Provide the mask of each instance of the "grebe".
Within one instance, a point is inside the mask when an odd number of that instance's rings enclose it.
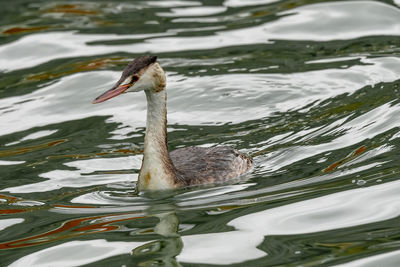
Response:
[[[126,92],[133,92],[144,91],[147,99],[147,113],[146,132],[144,140],[144,148],[142,164],[138,178],[138,190],[159,190],[226,181],[237,177],[245,173],[251,167],[252,161],[249,156],[227,146],[219,146],[210,148],[196,147],[179,148],[169,153],[167,144],[166,117],[166,79],[164,71],[157,61],[157,56],[140,56],[129,63],[123,71],[120,79],[112,88],[96,98],[92,103],[99,103]]]

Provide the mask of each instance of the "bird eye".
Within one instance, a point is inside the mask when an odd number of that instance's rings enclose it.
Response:
[[[133,83],[139,80],[139,77],[137,76],[132,76],[131,84],[132,83]]]

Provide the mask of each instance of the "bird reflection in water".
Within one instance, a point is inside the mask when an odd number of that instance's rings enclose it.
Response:
[[[148,258],[139,264],[139,266],[182,266],[176,259],[176,256],[179,255],[183,247],[183,243],[181,237],[178,233],[179,227],[179,220],[176,213],[173,208],[174,207],[161,205],[149,210],[149,216],[154,216],[160,219],[154,229],[154,233],[160,235],[160,239],[156,241],[152,241],[136,248],[132,252],[132,256],[151,256],[150,261]]]

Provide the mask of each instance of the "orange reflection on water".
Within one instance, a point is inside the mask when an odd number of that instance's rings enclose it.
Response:
[[[4,215],[5,214],[11,214],[25,212],[29,210],[25,209],[3,209],[5,210],[0,210],[0,214]]]
[[[16,34],[23,33],[27,32],[40,31],[50,28],[50,26],[36,26],[34,27],[16,27],[10,28],[2,32],[4,34]]]
[[[24,199],[11,196],[5,195],[0,194],[0,199],[4,199],[6,205],[13,203],[18,203],[16,202],[21,201]],[[29,211],[29,209],[0,209],[0,215],[11,214],[20,213]],[[0,203],[3,204],[1,201]]]
[[[14,208],[10,209],[0,209],[0,215],[10,214],[26,212],[35,211],[41,209],[47,209],[50,207],[69,208],[73,209],[74,208],[80,208],[78,209],[87,208],[97,208],[94,206],[88,206],[90,205],[83,206],[77,205],[73,205],[53,204],[55,205],[46,206],[42,206],[40,207],[36,206],[26,207],[19,209]],[[5,199],[6,201],[5,205],[13,204],[14,203],[18,205],[19,200],[20,201],[25,201],[25,199],[11,196],[3,195],[0,194],[0,199]],[[4,204],[2,203],[0,202],[0,204]]]
[[[11,241],[0,243],[0,249],[8,249],[26,247],[40,244],[47,243],[68,238],[97,233],[110,231],[118,229],[120,226],[111,224],[114,223],[130,220],[144,218],[144,216],[137,216],[132,213],[127,213],[125,214],[118,214],[98,216],[89,217],[70,220],[64,223],[56,229],[45,233]],[[94,220],[100,219],[103,218],[109,218],[105,221],[96,223],[91,222]],[[132,214],[132,216],[120,218],[121,215],[126,215],[128,214]],[[111,218],[116,217],[116,220]]]
[[[11,149],[12,150],[6,150],[0,151],[0,157],[10,156],[27,153],[27,152],[31,152],[36,150],[43,149],[57,145],[65,142],[69,140],[67,139],[59,139],[61,140],[57,140],[46,143],[41,144],[37,145],[24,147]]]
[[[367,147],[366,146],[362,146],[360,147],[354,151],[349,155],[343,159],[340,160],[334,163],[327,168],[322,171],[324,172],[328,172],[334,170],[341,165],[342,165],[347,162],[348,162],[353,159],[357,157],[366,151]]]
[[[6,203],[14,203],[19,200],[21,199],[16,197],[4,195],[0,194],[0,199],[4,199],[8,202]]]
[[[45,13],[62,13],[66,14],[83,15],[94,15],[100,13],[97,11],[84,9],[83,10],[82,5],[68,4],[61,4],[63,5],[58,5],[52,8],[44,10]]]

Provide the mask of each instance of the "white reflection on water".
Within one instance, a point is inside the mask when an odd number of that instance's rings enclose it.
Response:
[[[137,178],[137,174],[120,174],[112,173],[112,171],[128,170],[140,167],[141,160],[141,156],[128,156],[130,157],[107,158],[102,158],[85,160],[81,160],[65,163],[66,166],[77,168],[79,170],[55,170],[40,174],[39,176],[46,179],[45,181],[13,187],[6,188],[2,190],[13,193],[21,193],[44,192],[55,190],[65,187],[77,188],[103,184],[107,184],[130,181],[135,181]],[[96,171],[107,171],[103,174],[89,174]]]
[[[141,165],[142,156],[130,156],[126,157],[102,158],[98,158],[85,160],[80,160],[64,163],[65,166],[73,167],[80,170],[81,173],[91,173],[97,171],[103,171],[124,170],[139,169]]]
[[[144,4],[154,7],[170,7],[187,6],[199,6],[203,3],[196,1],[188,1],[170,0],[167,0],[163,1],[151,1],[141,2]]]
[[[330,135],[334,136],[338,133],[342,133],[338,137],[329,142],[315,145],[299,146],[291,147],[278,150],[275,151],[269,155],[267,160],[262,163],[263,168],[271,171],[275,171],[285,166],[287,166],[302,159],[314,156],[326,151],[336,150],[354,145],[361,142],[366,139],[376,136],[389,130],[396,127],[400,127],[400,121],[396,118],[400,118],[400,105],[391,106],[391,104],[387,103],[372,110],[351,120],[349,120],[332,130],[321,135]],[[392,149],[388,146],[385,150],[375,151],[369,151],[374,155],[380,154]],[[284,143],[287,141],[283,139],[279,143]]]
[[[266,29],[267,33],[272,35],[275,39],[298,40],[305,40],[324,41],[353,39],[366,36],[383,35],[400,35],[400,10],[392,6],[382,3],[374,1],[344,1],[338,2],[321,3],[305,6],[282,12],[281,15],[289,15],[277,21],[267,24]]]
[[[0,222],[0,231],[4,230],[4,229],[13,225],[21,223],[25,221],[24,219],[20,218],[13,218],[11,219],[1,219]]]
[[[394,218],[400,215],[400,197],[398,193],[400,189],[400,180],[379,185],[340,192],[275,208],[239,217],[229,222],[228,226],[234,227],[234,231],[219,233],[183,236],[184,247],[178,259],[183,262],[218,264],[232,264],[263,257],[266,253],[256,247],[267,237],[265,242],[268,242],[268,236],[277,235],[294,235],[319,232],[372,223]]]
[[[72,241],[38,251],[23,257],[9,265],[10,267],[23,266],[27,266],[46,267],[50,266],[54,267],[59,266],[78,266],[95,262],[107,258],[118,255],[131,253],[131,250],[145,243],[139,242],[109,242],[103,239],[97,239],[99,240],[81,241]]]
[[[191,7],[173,8],[172,7],[171,12],[160,12],[156,14],[160,16],[163,17],[188,16],[205,16],[217,14],[225,12],[228,8],[221,6],[202,6],[200,7]]]
[[[25,161],[12,161],[0,160],[0,166],[3,165],[16,165],[25,163]]]
[[[180,51],[212,49],[226,47],[261,43],[266,44],[272,42],[269,40],[306,40],[321,41],[351,39],[377,35],[389,35],[396,36],[400,35],[400,10],[386,4],[373,1],[348,1],[323,3],[305,6],[280,13],[286,15],[277,20],[260,25],[241,29],[229,30],[216,32],[212,35],[189,37],[174,37],[178,31],[171,30],[163,33],[132,35],[98,34],[83,34],[72,32],[59,32],[32,34],[13,42],[0,46],[0,70],[14,70],[36,66],[60,58],[87,56],[119,52],[129,53],[154,53]],[[113,45],[87,44],[96,41],[120,40],[119,39],[145,40],[136,43],[119,45]]]
[[[59,130],[45,130],[41,131],[35,132],[24,137],[17,141],[5,144],[5,146],[7,146],[14,145],[27,140],[31,140],[40,138],[51,135],[52,134],[58,131]]]
[[[223,4],[224,6],[233,7],[246,7],[250,6],[271,4],[272,3],[280,1],[278,0],[225,0]]]
[[[128,52],[127,50],[121,49],[117,46],[95,45],[89,45],[88,43],[97,41],[106,40],[134,39],[133,40],[158,36],[162,35],[166,35],[165,33],[155,34],[119,36],[115,34],[81,34],[71,31],[65,31],[63,32],[56,32],[32,34],[23,37],[11,43],[0,46],[0,58],[3,58],[0,62],[0,70],[16,70],[24,68],[33,67],[55,59],[71,57],[89,56],[115,52],[119,51],[124,52]]]
[[[107,174],[83,175],[78,171],[55,170],[44,174],[40,175],[40,177],[48,179],[44,181],[36,183],[2,189],[2,191],[13,193],[23,193],[42,192],[46,192],[59,189],[68,187],[73,188],[78,188],[97,185],[109,184],[113,183],[131,181],[135,181],[138,175],[132,174]]]
[[[364,65],[356,65],[346,69],[328,69],[298,73],[286,74],[236,74],[216,75],[211,78],[197,77],[186,77],[168,73],[168,122],[172,124],[176,123],[194,125],[211,122],[231,122],[236,123],[252,119],[262,118],[274,112],[283,112],[303,106],[318,100],[322,101],[330,97],[345,93],[351,93],[367,85],[374,85],[380,82],[391,82],[397,80],[400,75],[400,59],[393,57],[361,59]],[[15,107],[12,111],[2,114],[2,123],[0,131],[3,135],[45,125],[95,116],[113,115],[109,122],[122,123],[126,126],[143,127],[145,123],[146,101],[143,93],[129,94],[121,96],[100,105],[91,105],[93,98],[112,86],[119,77],[120,72],[100,71],[75,74],[64,77],[60,81],[25,95],[0,99],[0,107],[8,108]],[[242,111],[246,106],[246,112]]]

